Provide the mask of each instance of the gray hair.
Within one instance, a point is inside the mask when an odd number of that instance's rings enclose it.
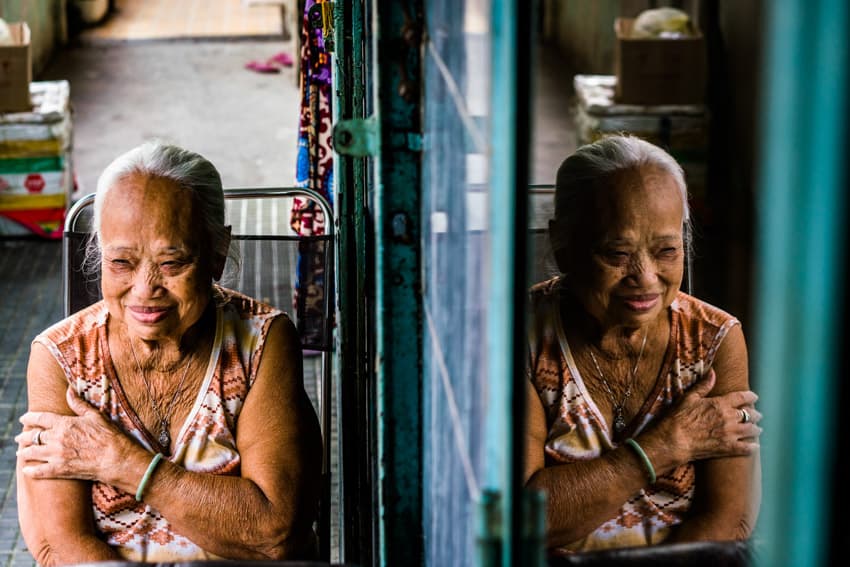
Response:
[[[89,271],[99,268],[100,254],[99,238],[105,197],[121,180],[134,175],[170,180],[178,186],[191,192],[195,209],[201,220],[204,242],[213,255],[222,255],[238,265],[238,254],[234,246],[229,246],[229,230],[225,223],[225,201],[220,174],[213,164],[201,155],[177,146],[158,141],[149,141],[117,157],[104,170],[98,179],[93,208],[92,232],[87,249],[85,265]]]
[[[634,136],[620,134],[607,136],[583,146],[563,161],[557,172],[555,196],[555,221],[566,233],[566,237],[570,239],[582,216],[587,213],[587,206],[595,191],[609,182],[616,174],[636,168],[648,166],[659,168],[671,176],[679,189],[683,207],[683,236],[686,251],[690,252],[692,237],[692,226],[689,209],[687,188],[682,167],[673,157],[661,148]],[[553,248],[558,249],[561,243],[553,242]]]

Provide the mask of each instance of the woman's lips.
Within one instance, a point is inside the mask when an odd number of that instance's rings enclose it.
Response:
[[[128,308],[134,319],[145,324],[152,324],[161,320],[167,316],[169,309],[164,307],[148,307],[136,306]]]
[[[623,297],[623,301],[628,308],[634,311],[643,312],[648,311],[655,307],[660,299],[660,294],[645,294],[641,295]]]

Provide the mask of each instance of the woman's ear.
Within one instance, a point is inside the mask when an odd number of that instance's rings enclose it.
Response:
[[[225,227],[226,234],[223,238],[223,244],[220,249],[214,252],[215,256],[213,259],[212,270],[212,274],[214,281],[221,280],[227,259],[227,252],[229,249],[231,242],[231,237],[232,229],[230,225]]]

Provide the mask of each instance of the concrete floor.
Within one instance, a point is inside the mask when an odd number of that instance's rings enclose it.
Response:
[[[66,79],[70,81],[74,124],[73,159],[80,193],[93,192],[99,173],[114,157],[148,139],[161,138],[201,153],[218,167],[225,186],[287,186],[293,184],[298,122],[298,92],[291,68],[283,68],[279,74],[262,74],[244,69],[244,63],[256,59],[265,60],[276,53],[291,50],[292,45],[281,41],[241,41],[224,39],[215,41],[96,41],[70,47],[57,54],[40,79],[45,80]]]

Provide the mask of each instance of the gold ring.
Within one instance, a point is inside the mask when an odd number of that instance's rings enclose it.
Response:
[[[740,422],[745,424],[750,422],[751,421],[751,417],[749,413],[746,409],[742,408],[740,408],[741,416]]]
[[[42,429],[37,429],[33,435],[32,438],[32,444],[35,445],[42,445],[41,435],[43,431]]]

